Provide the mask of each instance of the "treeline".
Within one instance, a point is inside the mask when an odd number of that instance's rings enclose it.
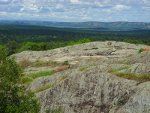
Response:
[[[84,38],[92,38],[98,40],[116,40],[118,41],[133,37],[132,38],[134,39],[141,40],[150,41],[150,30],[143,30],[125,31],[103,31],[99,28],[84,29],[78,28],[62,28],[46,27],[38,26],[16,25],[0,25],[0,42],[1,44],[5,44],[9,42],[14,40],[19,43],[26,42],[42,42],[61,41],[65,41],[78,40]]]
[[[19,52],[27,50],[32,50],[37,51],[54,49],[57,48],[71,45],[84,43],[94,41],[104,41],[108,40],[119,41],[123,41],[131,43],[139,44],[143,44],[150,45],[150,31],[146,30],[125,31],[102,31],[97,28],[98,29],[93,28],[89,29],[77,29],[69,28],[71,29],[65,28],[58,28],[35,26],[28,26],[10,25],[3,25],[5,26],[0,26],[0,45],[2,45],[6,46],[9,52],[9,55]]]
[[[43,42],[28,42],[18,43],[15,41],[11,41],[4,45],[2,46],[5,46],[7,48],[8,54],[9,55],[23,51],[30,50],[36,51],[40,51],[49,50],[61,47],[69,46],[79,44],[90,42],[94,41],[93,40],[88,38],[86,38],[82,39],[73,41],[59,41]]]
[[[25,42],[19,43],[15,41],[10,41],[6,44],[2,45],[5,46],[7,48],[8,54],[8,55],[12,55],[12,54],[28,50],[39,51],[49,50],[62,47],[75,45],[78,44],[86,43],[95,41],[99,41],[99,40],[91,38],[84,38],[82,39],[70,41],[59,41],[43,42]],[[123,40],[119,40],[121,41],[128,42],[128,43],[141,44],[145,44],[150,45],[150,43],[146,41],[144,43],[144,40],[139,40],[132,38],[127,38]],[[105,39],[108,40],[113,40],[111,39]],[[101,41],[106,41],[104,40],[103,40]]]

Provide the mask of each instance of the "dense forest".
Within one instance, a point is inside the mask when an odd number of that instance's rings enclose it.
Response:
[[[108,40],[123,41],[131,43],[141,44],[145,44],[150,45],[150,30],[141,30],[121,31],[103,31],[102,29],[98,28],[61,28],[51,27],[24,25],[0,25],[0,44],[5,46],[8,48],[9,54],[9,55],[14,53],[19,52],[26,50],[37,50],[35,51],[43,50],[47,50],[65,46],[77,44],[94,41],[103,41]]]

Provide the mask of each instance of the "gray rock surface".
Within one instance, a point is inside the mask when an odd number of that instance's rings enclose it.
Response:
[[[142,53],[138,53],[141,48],[150,48],[149,46],[143,45],[138,45],[121,42],[95,42],[78,45],[61,48],[56,49],[47,51],[27,51],[14,55],[17,61],[19,62],[25,58],[33,62],[38,60],[45,61],[51,61],[60,62],[69,61],[69,69],[53,74],[52,76],[40,77],[34,80],[28,87],[28,89],[33,90],[51,83],[52,87],[46,89],[36,93],[36,97],[37,96],[41,103],[41,113],[54,113],[54,111],[58,111],[64,113],[150,113],[150,83],[149,79],[146,81],[140,81],[136,79],[128,79],[117,76],[118,75],[114,73],[123,73],[138,75],[145,75],[150,76],[150,51],[143,51]],[[46,69],[46,67],[29,67],[25,69],[26,73],[42,69]]]

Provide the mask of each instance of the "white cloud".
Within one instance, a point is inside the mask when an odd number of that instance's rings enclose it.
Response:
[[[7,15],[7,12],[0,12],[0,16],[3,16]]]
[[[119,18],[119,19],[125,15],[127,19],[128,17],[129,19],[129,20],[133,18],[139,18],[139,16],[132,16],[137,14],[137,11],[141,13],[137,15],[147,15],[147,18],[150,18],[149,12],[150,6],[150,0],[0,0],[0,9],[1,15],[5,15],[4,17],[5,19],[6,15],[11,16],[15,18],[21,18],[21,16],[24,20],[24,17],[29,18],[29,17],[36,18],[36,17],[41,18],[48,18],[48,19],[52,18],[56,18],[62,20],[64,20],[62,19],[75,21],[79,20],[101,20],[105,19],[108,20],[112,20],[115,18]],[[118,14],[117,16],[115,15]]]
[[[120,5],[122,4],[118,5],[117,5],[113,7],[113,11],[114,10],[120,11],[130,9],[130,7],[125,5]]]
[[[23,7],[19,10],[23,12],[23,11],[27,12],[25,11],[29,12],[31,11],[34,12],[39,12],[40,8],[36,2],[36,0],[31,0],[33,1],[29,0],[24,0],[22,4]]]
[[[71,3],[75,4],[81,2],[78,0],[70,0]]]
[[[0,4],[7,4],[11,2],[13,0],[0,0]]]

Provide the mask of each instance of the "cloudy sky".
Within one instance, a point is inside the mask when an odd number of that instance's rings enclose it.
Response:
[[[37,20],[56,21],[131,21],[150,22],[150,0],[0,0],[0,19],[7,19],[28,20]]]

